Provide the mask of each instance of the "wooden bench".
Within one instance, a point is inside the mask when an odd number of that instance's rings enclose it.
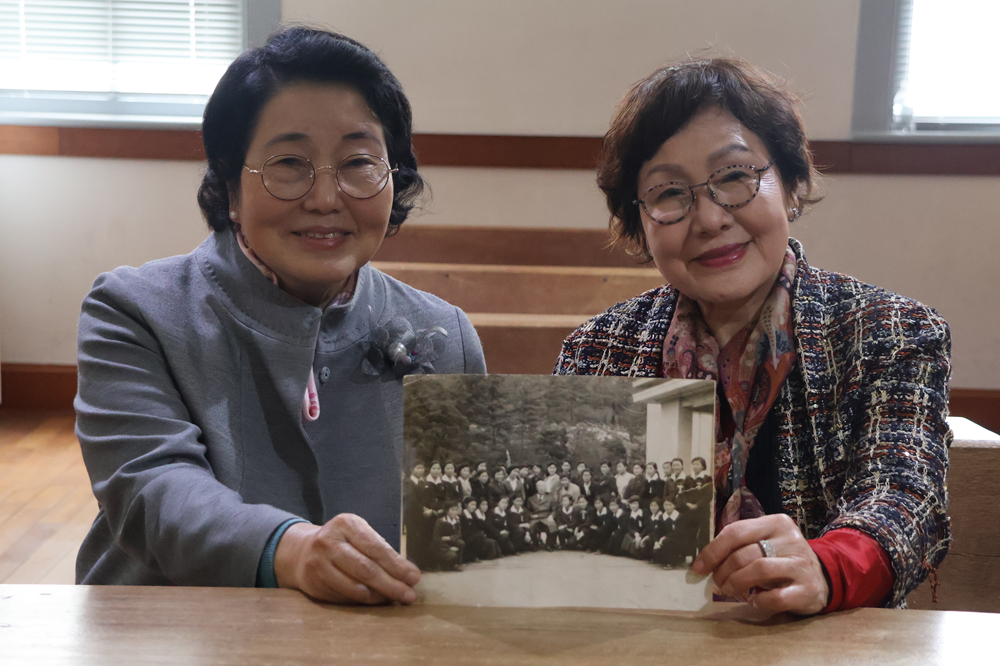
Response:
[[[997,501],[998,478],[1000,474],[1000,436],[960,417],[953,417],[948,420],[955,434],[955,440],[951,448],[948,480],[949,496],[949,514],[952,525],[953,540],[949,553],[938,571],[938,604],[933,604],[931,586],[928,580],[908,596],[908,606],[917,609],[959,610],[1000,613],[1000,505]]]

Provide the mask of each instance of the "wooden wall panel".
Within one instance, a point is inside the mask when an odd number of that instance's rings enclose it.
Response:
[[[10,126],[0,126],[0,154],[39,155],[59,155],[59,129],[54,127]]]
[[[974,144],[881,143],[859,143],[851,144],[851,156],[849,173],[868,174],[957,175],[1000,175],[1000,143]]]
[[[184,130],[157,130],[90,128],[60,128],[59,133],[59,154],[67,156],[162,160],[181,160],[200,161],[204,159],[204,151],[200,132]]]
[[[75,365],[47,365],[0,363],[0,388],[2,388],[2,401],[0,409],[71,409],[77,386],[77,371]]]
[[[498,135],[414,134],[414,145],[421,165],[433,166],[593,170],[596,166],[602,143],[602,137]],[[816,166],[824,173],[894,174],[899,175],[1000,175],[1000,143],[928,143],[815,141],[810,144]],[[191,160],[204,160],[200,131],[195,130],[150,130],[119,128],[96,128],[0,126],[0,154],[27,154],[138,159]]]
[[[413,137],[419,164],[434,166],[505,167],[559,169],[596,169],[603,139],[599,137],[526,136],[418,134]]]
[[[836,174],[841,173],[850,173],[851,163],[851,143],[846,141],[818,141],[810,143],[814,166],[822,173]]]
[[[1000,390],[990,389],[973,389],[953,388],[950,392],[950,400],[949,404],[951,415],[965,417],[994,432],[1000,433]]]

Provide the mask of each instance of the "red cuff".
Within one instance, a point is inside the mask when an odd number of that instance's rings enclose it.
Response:
[[[821,613],[826,613],[860,607],[879,607],[893,587],[895,576],[888,555],[873,537],[854,529],[842,528],[831,531],[817,539],[810,540],[809,544],[823,565],[830,591],[828,603]]]

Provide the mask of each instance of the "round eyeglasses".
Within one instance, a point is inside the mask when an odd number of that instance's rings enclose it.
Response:
[[[721,168],[711,174],[705,182],[690,186],[682,182],[666,182],[649,187],[632,205],[639,205],[654,222],[663,225],[670,225],[680,222],[690,213],[695,201],[695,188],[705,186],[712,202],[725,208],[737,208],[747,205],[755,198],[760,188],[761,174],[772,166],[773,161],[760,168],[750,165],[733,165]]]
[[[385,188],[392,173],[396,173],[398,169],[389,167],[388,163],[379,156],[367,154],[353,154],[341,161],[337,167],[329,166],[314,167],[310,160],[301,156],[289,154],[274,155],[266,160],[259,171],[244,165],[246,170],[254,174],[260,174],[264,188],[275,198],[286,201],[296,200],[306,196],[313,187],[317,171],[324,169],[334,170],[336,179],[342,192],[353,199],[369,199],[375,197]]]

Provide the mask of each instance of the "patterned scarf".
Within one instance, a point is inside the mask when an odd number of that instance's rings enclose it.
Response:
[[[796,269],[796,256],[788,249],[776,281],[764,303],[758,321],[739,331],[722,351],[704,320],[696,301],[680,294],[665,340],[663,358],[664,377],[674,378],[707,379],[721,382],[730,414],[723,415],[719,404],[716,410],[715,481],[716,492],[716,533],[726,525],[741,519],[758,517],[764,514],[761,504],[746,486],[744,477],[749,453],[755,437],[796,361],[791,318],[791,291]]]

